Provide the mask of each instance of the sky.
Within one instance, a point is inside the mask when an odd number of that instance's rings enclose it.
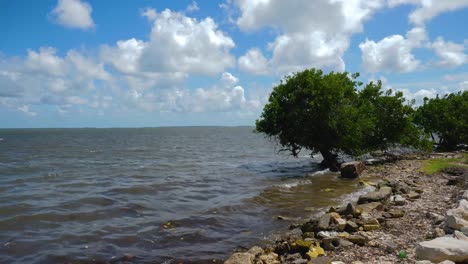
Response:
[[[272,89],[284,76],[312,67],[330,71],[360,72],[362,82],[382,80],[384,88],[402,91],[407,99],[415,99],[419,105],[423,98],[454,92],[468,90],[468,30],[468,0],[221,0],[181,0],[177,1],[137,0],[133,1],[51,0],[0,0],[0,31],[3,37],[0,43],[0,128],[55,127],[139,127],[217,125],[230,126],[253,125],[259,117]]]

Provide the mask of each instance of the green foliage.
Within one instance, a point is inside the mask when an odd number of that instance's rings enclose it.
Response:
[[[429,133],[435,142],[438,137],[438,144],[441,149],[452,150],[459,144],[468,144],[468,91],[465,91],[447,95],[441,98],[438,95],[436,98],[430,99],[425,98],[422,106],[418,108],[415,114],[415,122],[423,128],[426,133]]]
[[[338,73],[332,72],[325,75],[321,70],[310,69],[286,77],[273,90],[260,118],[256,123],[256,130],[276,139],[283,149],[289,151],[296,157],[302,148],[310,150],[314,153],[320,152],[324,156],[325,165],[333,169],[337,169],[336,154],[340,152],[356,156],[372,150],[385,149],[396,143],[417,146],[421,145],[420,132],[412,123],[410,117],[412,110],[411,105],[405,105],[405,100],[402,93],[382,92],[381,82],[368,84],[360,92],[356,89],[363,83],[356,81],[359,74]]]

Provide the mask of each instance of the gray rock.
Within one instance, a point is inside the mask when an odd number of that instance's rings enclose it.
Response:
[[[443,229],[439,228],[435,228],[434,231],[435,236],[437,237],[441,237],[445,236],[445,231]]]
[[[349,241],[360,246],[366,245],[364,244],[368,241],[367,240],[364,236],[358,235],[351,235],[347,238],[345,238]]]
[[[464,228],[468,227],[468,201],[466,200],[461,200],[458,207],[447,211],[447,215],[445,219],[445,223],[446,227],[460,231],[463,227]]]
[[[228,259],[223,263],[226,264],[253,264],[254,259],[255,259],[254,255],[251,254],[246,252],[242,253],[239,252],[235,253]]]
[[[392,191],[391,187],[382,187],[377,191],[368,193],[360,196],[358,200],[358,204],[363,204],[373,202],[379,202],[387,200],[391,196],[392,192]]]
[[[318,227],[323,230],[327,230],[329,228],[330,220],[330,214],[326,213],[327,214],[324,214],[320,217]]]
[[[331,258],[325,256],[321,256],[314,259],[312,259],[307,263],[314,264],[329,264],[331,262]]]
[[[355,232],[357,231],[359,227],[355,222],[351,221],[347,221],[347,223],[345,229],[348,232]]]
[[[330,251],[337,249],[341,247],[340,238],[336,237],[328,237],[322,239],[322,245],[323,249]]]
[[[374,210],[382,210],[383,208],[383,204],[379,202],[370,202],[372,203],[368,203],[357,205],[356,208],[357,210],[361,211],[361,214],[367,213],[371,213]]]
[[[264,251],[261,247],[257,246],[255,246],[251,248],[246,252],[251,254],[253,254],[251,255],[257,256],[264,253]]]
[[[340,169],[341,177],[346,178],[351,178],[351,179],[359,177],[359,176],[365,168],[365,165],[360,161],[356,161],[352,162],[342,163]]]
[[[343,216],[350,215],[356,216],[356,210],[355,206],[351,203],[349,203],[345,206],[347,207],[341,207],[337,209],[336,208],[336,212]]]
[[[468,261],[468,241],[451,237],[440,237],[433,240],[429,241],[420,242],[416,250],[416,254],[417,258],[424,260],[429,260],[433,262],[440,262],[446,260],[450,260],[456,262],[461,262]]]
[[[332,261],[331,264],[347,264],[341,261]]]
[[[407,195],[410,200],[420,199],[419,198],[421,197],[420,193],[414,192],[416,191],[412,191],[407,194]]]
[[[385,251],[388,251],[386,252],[391,253],[397,250],[398,246],[396,243],[391,240],[388,240],[384,242]]]
[[[404,205],[406,203],[406,199],[400,195],[396,195],[391,197],[391,200],[395,205],[399,206]]]

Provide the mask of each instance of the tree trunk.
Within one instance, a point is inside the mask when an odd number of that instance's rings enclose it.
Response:
[[[323,156],[323,160],[320,165],[321,165],[321,167],[330,169],[330,171],[339,171],[340,167],[340,163],[337,160],[337,154],[334,154],[332,153],[328,150],[320,150],[321,155]]]

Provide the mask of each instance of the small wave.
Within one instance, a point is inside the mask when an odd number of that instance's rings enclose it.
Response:
[[[278,187],[286,189],[288,189],[299,186],[299,185],[311,183],[310,182],[309,180],[300,179],[302,180],[297,180],[293,182],[284,183],[279,185]],[[316,171],[307,175],[306,177],[321,175],[323,175],[330,172],[329,168],[324,170]],[[303,176],[302,178],[304,178]]]

